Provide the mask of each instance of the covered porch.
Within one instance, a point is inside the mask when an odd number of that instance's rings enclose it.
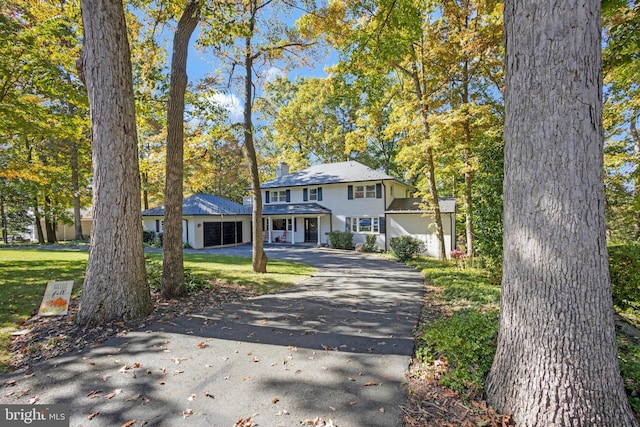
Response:
[[[288,243],[292,244],[301,243],[306,243],[321,244],[326,243],[326,239],[325,235],[331,230],[331,210],[315,203],[301,203],[297,204],[270,205],[263,208],[263,240],[267,243]]]

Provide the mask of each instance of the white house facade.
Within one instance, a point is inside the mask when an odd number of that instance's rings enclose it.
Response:
[[[354,161],[317,165],[290,174],[286,165],[278,165],[276,179],[261,184],[262,191],[265,238],[267,242],[282,241],[292,243],[303,242],[327,245],[329,233],[334,230],[351,231],[354,235],[354,244],[365,242],[366,236],[372,234],[376,236],[376,245],[388,251],[391,238],[407,234],[413,235],[425,243],[426,254],[436,257],[440,253],[432,215],[426,210],[421,208],[418,200],[410,197],[414,188],[388,175]],[[442,199],[440,203],[445,233],[445,252],[449,253],[455,246],[455,199]]]
[[[199,249],[209,247],[249,243],[251,239],[251,208],[214,195],[198,193],[183,199],[183,242],[187,243],[193,248]],[[164,206],[142,211],[144,229],[159,233],[164,231],[163,223],[164,219]]]
[[[263,205],[263,240],[268,243],[278,243],[328,245],[330,231],[350,231],[354,234],[353,244],[365,243],[367,235],[376,235],[376,246],[389,251],[391,238],[403,235],[411,235],[424,242],[426,255],[437,257],[440,253],[432,213],[423,207],[418,199],[411,198],[414,188],[384,173],[372,169],[355,161],[312,166],[290,174],[287,166],[283,164],[278,165],[276,178],[261,185]],[[183,240],[196,249],[208,247],[247,243],[251,242],[251,198],[245,198],[245,203],[238,204],[217,196],[202,194],[196,194],[183,200]],[[440,206],[445,237],[445,254],[455,249],[455,199],[440,199]],[[157,232],[163,231],[164,207],[159,207],[143,211],[144,228]]]

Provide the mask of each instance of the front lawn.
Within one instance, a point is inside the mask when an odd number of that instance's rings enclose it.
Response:
[[[0,372],[6,372],[9,368],[12,355],[9,351],[12,333],[18,330],[23,322],[37,312],[48,281],[74,280],[73,296],[79,296],[82,285],[88,256],[87,251],[73,250],[7,249],[0,249]],[[269,274],[257,274],[252,271],[251,259],[246,257],[236,257],[213,254],[184,254],[185,268],[190,270],[193,277],[201,281],[218,281],[250,287],[259,293],[269,293],[297,283],[315,274],[316,269],[303,264],[270,259],[268,266]],[[161,253],[147,255],[150,259],[161,260]]]

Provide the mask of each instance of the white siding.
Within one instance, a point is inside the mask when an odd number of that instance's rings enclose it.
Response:
[[[411,235],[421,241],[425,244],[425,255],[433,257],[439,257],[439,249],[438,240],[436,234],[434,217],[417,213],[415,214],[391,214],[387,216],[387,234],[389,239],[403,235]],[[448,256],[452,249],[452,245],[455,234],[453,215],[446,213],[442,213],[442,220],[444,232],[445,246],[445,252]]]

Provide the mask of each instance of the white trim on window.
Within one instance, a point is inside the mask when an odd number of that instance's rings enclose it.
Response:
[[[362,217],[351,217],[350,231],[354,233],[375,234],[380,234],[380,223],[379,217],[360,216]]]
[[[376,198],[376,185],[375,184],[371,185],[354,185],[354,199],[371,198]]]

